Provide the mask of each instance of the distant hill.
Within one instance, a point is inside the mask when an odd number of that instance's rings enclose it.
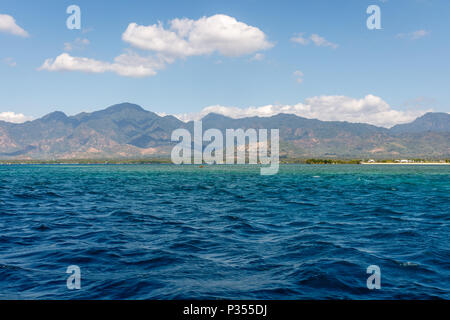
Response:
[[[391,128],[391,132],[398,133],[409,133],[432,132],[450,132],[450,114],[446,113],[428,113],[410,123],[397,125]]]
[[[168,157],[174,143],[169,140],[174,129],[181,128],[192,130],[193,122],[185,123],[172,116],[162,117],[135,104],[123,103],[95,112],[68,116],[61,112],[53,112],[39,119],[19,124],[0,121],[0,159],[31,159],[108,158],[133,158]],[[282,156],[286,157],[361,158],[450,158],[450,132],[449,115],[444,113],[429,113],[408,124],[398,125],[390,129],[382,128],[367,124],[308,119],[289,114],[280,114],[270,117],[251,117],[239,119],[234,119],[221,115],[212,113],[202,118],[204,130],[214,128],[222,130],[229,128],[256,128],[280,128],[280,147]]]
[[[115,105],[103,110],[90,113],[82,113],[69,117],[61,112],[53,112],[39,119],[21,124],[0,123],[0,158],[13,157],[49,159],[53,158],[118,157],[126,157],[149,156],[168,151],[171,131],[186,124],[171,116],[161,117],[154,113],[146,110],[135,104],[124,103]]]

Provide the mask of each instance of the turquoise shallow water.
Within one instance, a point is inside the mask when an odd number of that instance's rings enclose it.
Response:
[[[450,299],[450,166],[340,165],[283,165],[276,176],[259,176],[259,168],[251,166],[210,166],[138,165],[14,165],[0,167],[0,299],[219,299],[320,299],[339,298],[362,299]],[[81,269],[81,290],[68,290],[66,286],[66,267],[77,264]],[[381,270],[381,290],[369,290],[366,286],[368,265],[378,265]]]

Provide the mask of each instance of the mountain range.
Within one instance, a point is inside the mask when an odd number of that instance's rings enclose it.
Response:
[[[140,158],[169,157],[171,149],[175,143],[170,141],[172,131],[179,128],[185,128],[192,131],[193,122],[183,122],[173,116],[160,116],[137,105],[129,103],[121,103],[93,113],[81,113],[70,117],[61,112],[57,111],[35,120],[19,124],[0,121],[0,159],[67,159]],[[389,129],[368,124],[337,121],[323,121],[305,118],[290,114],[280,114],[270,117],[251,117],[235,119],[218,114],[210,113],[202,119],[203,129],[216,128],[220,130],[233,129],[263,128],[280,130],[280,156],[291,158],[364,158],[383,159],[406,158],[424,158],[429,159],[450,158],[450,113],[428,113],[410,123],[397,125]]]

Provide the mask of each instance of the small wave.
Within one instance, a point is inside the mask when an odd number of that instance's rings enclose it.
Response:
[[[48,226],[44,224],[40,224],[39,226],[34,227],[34,229],[40,231],[45,231],[50,230],[52,229]]]
[[[0,269],[9,270],[23,270],[23,268],[13,265],[4,264],[0,264]]]

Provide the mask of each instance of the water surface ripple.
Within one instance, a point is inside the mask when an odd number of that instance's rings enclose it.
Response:
[[[276,176],[259,176],[259,168],[250,166],[206,166],[140,165],[2,165],[0,172],[0,299],[342,299],[450,299],[450,166],[283,165]],[[81,290],[67,290],[65,269],[70,265],[79,265],[82,275]],[[367,290],[366,267],[377,264],[381,269],[381,290]]]

